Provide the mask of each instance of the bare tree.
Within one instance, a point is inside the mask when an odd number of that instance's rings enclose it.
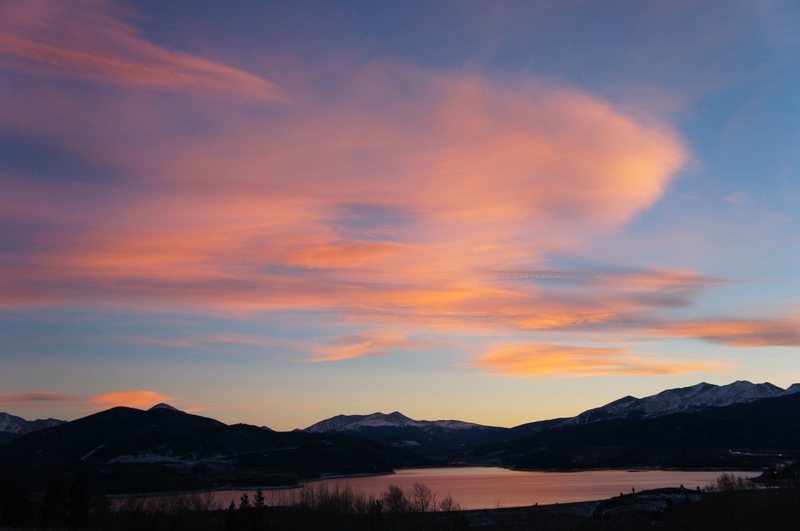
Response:
[[[460,505],[454,501],[452,497],[449,494],[443,498],[439,504],[439,510],[444,512],[457,511],[461,509]]]
[[[390,485],[382,497],[383,506],[385,511],[393,513],[407,512],[409,509],[409,503],[402,489],[395,485]]]
[[[431,510],[433,497],[432,490],[425,485],[420,483],[414,483],[412,487],[411,499],[412,505],[412,510],[416,512],[426,512]]]

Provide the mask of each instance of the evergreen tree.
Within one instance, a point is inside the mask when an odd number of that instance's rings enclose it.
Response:
[[[261,489],[258,489],[255,495],[254,500],[254,505],[256,509],[262,509],[266,507],[265,498]]]
[[[237,529],[236,506],[235,502],[232,500],[229,505],[227,509],[225,518],[226,522],[226,529],[230,531]]]
[[[91,498],[90,519],[93,527],[101,529],[104,529],[110,526],[109,522],[111,506],[111,503],[104,490],[99,490]]]
[[[89,511],[90,499],[86,488],[82,480],[78,479],[71,487],[68,494],[67,513],[69,523],[73,526],[78,527],[87,527],[89,520]]]
[[[244,493],[240,499],[240,503],[239,508],[241,510],[247,510],[251,508],[251,504],[247,493]]]
[[[44,496],[41,508],[40,516],[42,524],[46,527],[58,527],[64,524],[66,512],[66,497],[63,486],[59,478],[53,478],[50,482]]]
[[[0,489],[0,525],[19,526],[25,526],[33,522],[33,509],[29,493],[19,482],[12,480],[3,480]]]

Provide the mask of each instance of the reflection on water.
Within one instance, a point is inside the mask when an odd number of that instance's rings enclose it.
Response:
[[[683,486],[692,489],[703,487],[715,482],[722,472],[716,471],[663,471],[657,470],[637,471],[605,470],[574,472],[515,471],[490,467],[462,467],[454,468],[399,469],[395,474],[328,479],[310,482],[309,486],[325,485],[330,488],[349,486],[354,492],[378,497],[391,485],[396,485],[408,492],[415,483],[425,484],[440,498],[449,495],[464,509],[520,506],[594,500],[608,498],[633,489],[637,491],[655,488]],[[268,505],[280,505],[288,503],[297,493],[297,489],[273,489],[263,491]],[[255,490],[214,491],[216,506],[227,507],[231,500],[238,504],[242,494],[247,493],[252,501]],[[735,471],[734,475],[752,477],[758,473],[747,471]]]

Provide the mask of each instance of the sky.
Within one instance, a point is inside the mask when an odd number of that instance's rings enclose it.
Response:
[[[800,379],[800,4],[792,0],[487,2],[407,1],[280,2],[3,0],[0,4],[0,410],[23,416],[74,419],[118,404],[144,408],[163,401],[197,414],[285,430],[300,428],[337,414],[401,411],[416,419],[458,419],[503,427],[578,413],[626,395],[642,396],[703,381],[724,384],[741,379],[786,386]]]

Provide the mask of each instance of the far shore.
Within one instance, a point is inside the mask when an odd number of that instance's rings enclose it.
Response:
[[[750,470],[732,467],[675,468],[661,467],[608,467],[569,469],[513,468],[491,465],[483,465],[463,464],[459,463],[437,466],[406,467],[396,469],[390,472],[342,474],[323,475],[319,477],[295,483],[245,486],[230,485],[211,488],[170,491],[156,491],[137,493],[109,494],[108,498],[117,500],[132,498],[149,498],[183,496],[210,494],[221,492],[247,492],[289,490],[300,489],[311,484],[328,480],[386,476],[394,475],[397,471],[410,470],[455,469],[472,468],[495,468],[518,472],[532,472],[555,473],[561,474],[600,471],[623,471],[633,473],[653,471],[678,472],[742,472],[762,475],[764,470]],[[759,477],[747,477],[752,481],[758,481]],[[589,501],[568,503],[591,503]]]

